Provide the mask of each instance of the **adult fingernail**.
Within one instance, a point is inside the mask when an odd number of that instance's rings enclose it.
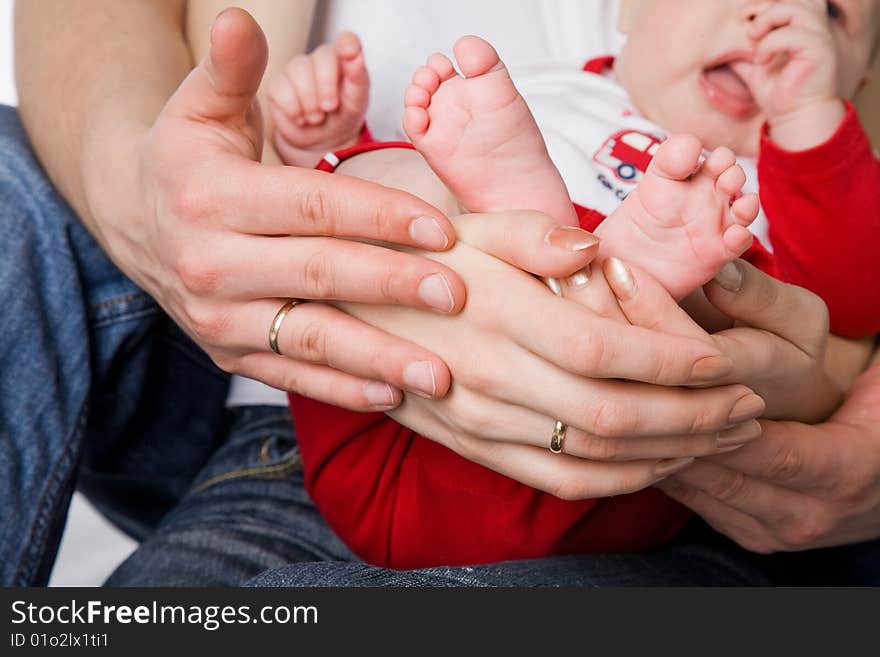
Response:
[[[713,279],[723,288],[732,292],[738,292],[742,289],[743,273],[737,262],[729,262],[721,268]]]
[[[566,280],[567,285],[572,288],[579,288],[587,286],[590,281],[591,268],[588,266],[568,277]]]
[[[433,366],[430,361],[413,362],[406,366],[403,373],[403,379],[408,389],[415,393],[425,397],[433,397],[436,393],[436,384]]]
[[[449,244],[449,240],[446,234],[442,229],[439,222],[435,218],[429,217],[419,217],[411,222],[409,226],[409,233],[414,242],[422,247],[434,250],[442,250],[447,248]]]
[[[436,309],[445,312],[451,312],[454,307],[454,298],[450,287],[445,277],[441,274],[433,274],[422,280],[418,288],[418,293],[423,302]]]
[[[364,394],[368,402],[375,407],[393,407],[395,403],[394,393],[390,385],[378,382],[366,382],[363,387]]]
[[[718,449],[725,449],[742,445],[761,436],[762,432],[762,428],[760,424],[757,420],[753,419],[733,428],[719,432],[716,438],[716,445]]]
[[[546,234],[544,239],[547,244],[559,248],[572,252],[578,252],[586,250],[599,244],[599,238],[592,234],[579,228],[571,226],[557,226],[552,229]]]
[[[728,356],[709,356],[701,359],[696,362],[693,367],[688,382],[692,384],[707,383],[715,381],[730,373],[733,368],[733,362]]]
[[[730,425],[736,425],[758,417],[762,414],[766,407],[764,400],[754,393],[749,393],[737,401],[731,410],[728,421]]]
[[[615,295],[620,300],[625,301],[633,298],[636,293],[636,284],[630,269],[622,260],[612,257],[604,261],[603,268],[606,278],[610,285]]]
[[[687,467],[695,461],[695,457],[687,457],[683,458],[675,459],[660,462],[655,467],[654,474],[657,479],[665,478]]]

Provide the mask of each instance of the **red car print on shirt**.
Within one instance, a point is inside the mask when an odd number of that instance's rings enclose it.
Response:
[[[662,140],[653,135],[633,130],[624,130],[616,133],[607,140],[594,155],[594,161],[610,169],[620,181],[632,184],[638,183],[642,176],[647,170],[651,160],[662,142]]]

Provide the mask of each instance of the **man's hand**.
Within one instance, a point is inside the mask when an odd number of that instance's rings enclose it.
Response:
[[[43,127],[54,120],[34,91],[45,78],[30,80],[21,69],[30,130],[53,177],[118,266],[161,304],[222,369],[357,410],[383,410],[399,404],[401,388],[429,396],[445,394],[450,378],[444,363],[428,351],[388,335],[323,304],[301,304],[287,316],[278,339],[283,358],[269,351],[268,331],[277,310],[290,298],[347,300],[410,305],[448,314],[460,311],[466,294],[460,278],[446,266],[428,259],[336,237],[369,239],[435,250],[450,248],[456,237],[450,222],[435,208],[411,195],[353,179],[311,170],[259,165],[262,143],[260,112],[254,98],[268,57],[264,36],[248,13],[234,9],[223,12],[213,25],[211,51],[167,100],[168,79],[181,65],[158,67],[165,59],[146,45],[160,33],[170,47],[167,31],[179,28],[170,14],[133,36],[121,29],[134,13],[145,23],[166,10],[163,4],[130,6],[108,3],[102,21],[118,24],[100,33],[106,67],[96,69],[98,53],[87,53],[91,63],[72,90],[54,79],[78,110],[47,132]],[[22,35],[50,29],[73,10],[66,3],[46,7],[62,14],[43,26],[27,7],[20,10],[19,30]],[[59,63],[79,42],[47,51],[43,70]],[[19,45],[21,57],[37,53],[36,37],[27,36]],[[114,58],[132,53],[125,71]],[[143,105],[162,107],[157,115]]]
[[[838,57],[832,25],[838,18],[825,0],[795,0],[790,2],[771,3],[757,15],[749,29],[748,36],[757,44],[754,65],[743,64],[738,72],[746,79],[769,124],[771,138],[782,147],[791,150],[803,150],[822,143],[832,136],[845,115],[845,109],[840,97],[838,78]]]
[[[700,514],[709,524],[748,549],[759,552],[816,548],[880,538],[880,358],[875,357],[873,365],[853,383],[841,408],[823,424],[813,426],[787,421],[761,420],[764,435],[732,453],[701,458],[657,487]],[[807,291],[781,283],[741,262],[736,265],[743,275],[737,284],[725,289],[715,282],[706,289],[710,299],[742,324],[754,324],[756,328],[741,326],[725,332],[720,344],[734,361],[733,375],[737,381],[750,372],[766,369],[768,381],[778,377],[787,367],[792,369],[787,398],[808,408],[804,413],[813,415],[816,401],[810,393],[810,372],[820,361],[816,347],[817,328],[827,326],[822,305]],[[773,394],[763,392],[769,409],[776,401]]]
[[[762,421],[763,437],[730,454],[702,459],[660,484],[659,488],[703,517],[709,524],[747,549],[761,553],[810,549],[865,541],[880,538],[880,359],[875,359],[875,365],[857,381],[844,405],[827,423],[815,426],[786,422]]]

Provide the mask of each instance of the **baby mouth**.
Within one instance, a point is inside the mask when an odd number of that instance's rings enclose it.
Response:
[[[755,99],[748,85],[741,75],[734,68],[730,62],[706,68],[700,76],[700,87],[712,105],[724,113],[737,118],[745,118],[755,113],[757,107]]]

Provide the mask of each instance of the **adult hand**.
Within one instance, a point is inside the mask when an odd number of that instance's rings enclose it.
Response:
[[[137,165],[132,173],[131,193],[120,203],[120,193],[109,193],[95,168],[91,209],[96,218],[96,233],[111,256],[129,276],[153,296],[222,369],[341,406],[361,410],[385,410],[401,400],[399,388],[442,396],[450,379],[444,363],[432,353],[366,325],[324,304],[304,304],[288,315],[278,342],[284,358],[270,352],[267,335],[275,314],[288,298],[356,300],[365,303],[406,304],[445,314],[458,313],[465,301],[465,288],[456,273],[434,260],[336,237],[361,238],[443,251],[455,242],[455,233],[447,218],[435,208],[411,195],[361,181],[311,170],[259,165],[262,139],[259,107],[254,100],[267,59],[266,44],[259,27],[247,13],[233,8],[222,13],[213,25],[211,51],[183,82],[137,145]],[[429,363],[434,376],[427,376],[424,364]]]
[[[701,516],[713,527],[747,549],[761,553],[792,551],[855,543],[880,537],[880,359],[875,359],[874,365],[856,381],[842,407],[825,423],[813,426],[791,422],[762,420],[763,436],[734,453],[700,460],[657,487]]]
[[[825,364],[829,335],[828,311],[823,301],[816,295],[802,288],[781,283],[744,261],[736,261],[726,265],[704,289],[707,299],[726,316],[738,321],[735,328],[718,332],[710,337],[701,331],[694,333],[693,323],[683,319],[675,325],[680,333],[710,339],[732,360],[733,366],[728,374],[719,380],[724,383],[739,383],[749,386],[768,404],[763,417],[813,422],[825,420],[841,402],[841,392],[827,374]],[[659,313],[679,313],[662,294],[652,294],[619,302],[629,321],[643,325]]]
[[[730,454],[701,459],[657,487],[701,515],[708,523],[746,548],[760,553],[831,546],[880,537],[880,358],[875,357],[873,366],[853,383],[842,406],[825,423],[813,426],[787,421],[762,420],[763,437]],[[711,299],[743,323],[753,317],[756,324],[763,326],[767,335],[791,335],[793,331],[811,332],[809,318],[801,314],[805,308],[815,313],[818,325],[826,321],[809,292],[779,282],[738,262],[742,277],[737,285],[708,292]],[[765,348],[756,350],[743,362],[734,354],[734,371],[746,372],[769,365],[781,354]],[[726,332],[728,336],[753,329],[739,328]],[[758,334],[747,334],[748,341]]]
[[[649,329],[598,316],[575,301],[557,297],[525,270],[542,276],[563,277],[578,271],[575,254],[588,252],[595,256],[599,242],[582,230],[556,226],[554,221],[531,211],[493,215],[468,215],[454,219],[460,242],[449,252],[431,255],[453,267],[463,276],[469,289],[468,304],[459,316],[442,318],[411,309],[338,304],[353,315],[432,349],[447,361],[455,378],[449,394],[443,400],[426,400],[410,395],[392,415],[399,421],[476,462],[567,500],[614,495],[641,489],[689,463],[694,455],[714,454],[734,448],[760,435],[755,419],[763,411],[764,403],[741,384],[687,391],[679,386],[709,383],[728,373],[731,364],[693,322],[696,338],[668,332],[662,318]],[[548,447],[556,419],[568,424],[563,454],[552,454]]]

